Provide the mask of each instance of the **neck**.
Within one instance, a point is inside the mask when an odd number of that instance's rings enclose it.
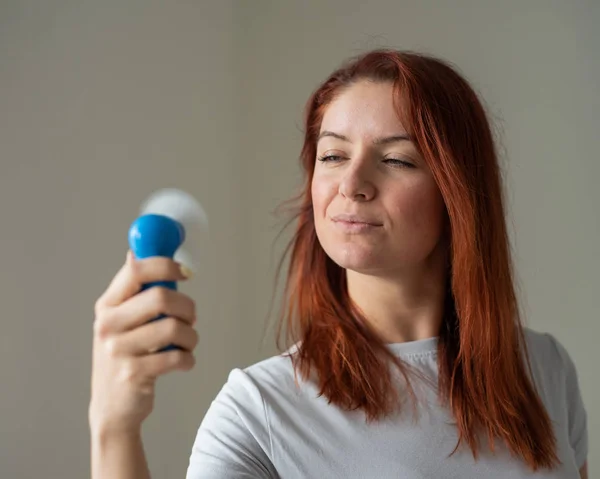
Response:
[[[443,255],[433,254],[425,264],[408,270],[398,271],[384,275],[370,275],[347,270],[347,283],[349,296],[355,305],[360,309],[368,323],[384,342],[389,343],[412,341],[438,336],[443,319],[446,289],[446,261]]]

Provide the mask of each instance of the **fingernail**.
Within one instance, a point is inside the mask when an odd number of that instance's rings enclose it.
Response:
[[[191,269],[186,266],[182,264],[180,264],[180,271],[184,278],[189,279],[193,276],[193,273]]]

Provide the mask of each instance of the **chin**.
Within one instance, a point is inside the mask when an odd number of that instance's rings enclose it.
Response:
[[[388,261],[371,248],[359,247],[356,245],[334,245],[334,248],[324,248],[329,258],[342,268],[365,274],[385,268],[386,263],[389,267],[389,257]]]

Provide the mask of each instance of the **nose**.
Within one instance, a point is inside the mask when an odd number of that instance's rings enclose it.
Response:
[[[371,200],[375,195],[376,190],[375,186],[369,177],[369,175],[367,162],[355,161],[354,164],[349,165],[340,181],[339,188],[339,193],[346,198],[356,201],[360,201],[362,202]]]

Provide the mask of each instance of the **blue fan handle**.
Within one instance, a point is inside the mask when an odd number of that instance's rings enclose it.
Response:
[[[185,230],[181,223],[173,219],[163,215],[153,214],[147,214],[139,217],[133,222],[129,229],[128,238],[130,248],[137,259],[141,259],[158,256],[172,258],[177,250],[185,240]],[[164,287],[173,290],[177,290],[177,282],[173,281],[159,281],[150,283],[144,284],[140,292],[153,287]],[[159,350],[159,352],[181,349],[179,346],[171,344]],[[162,319],[166,317],[163,313],[149,321],[154,321]]]

